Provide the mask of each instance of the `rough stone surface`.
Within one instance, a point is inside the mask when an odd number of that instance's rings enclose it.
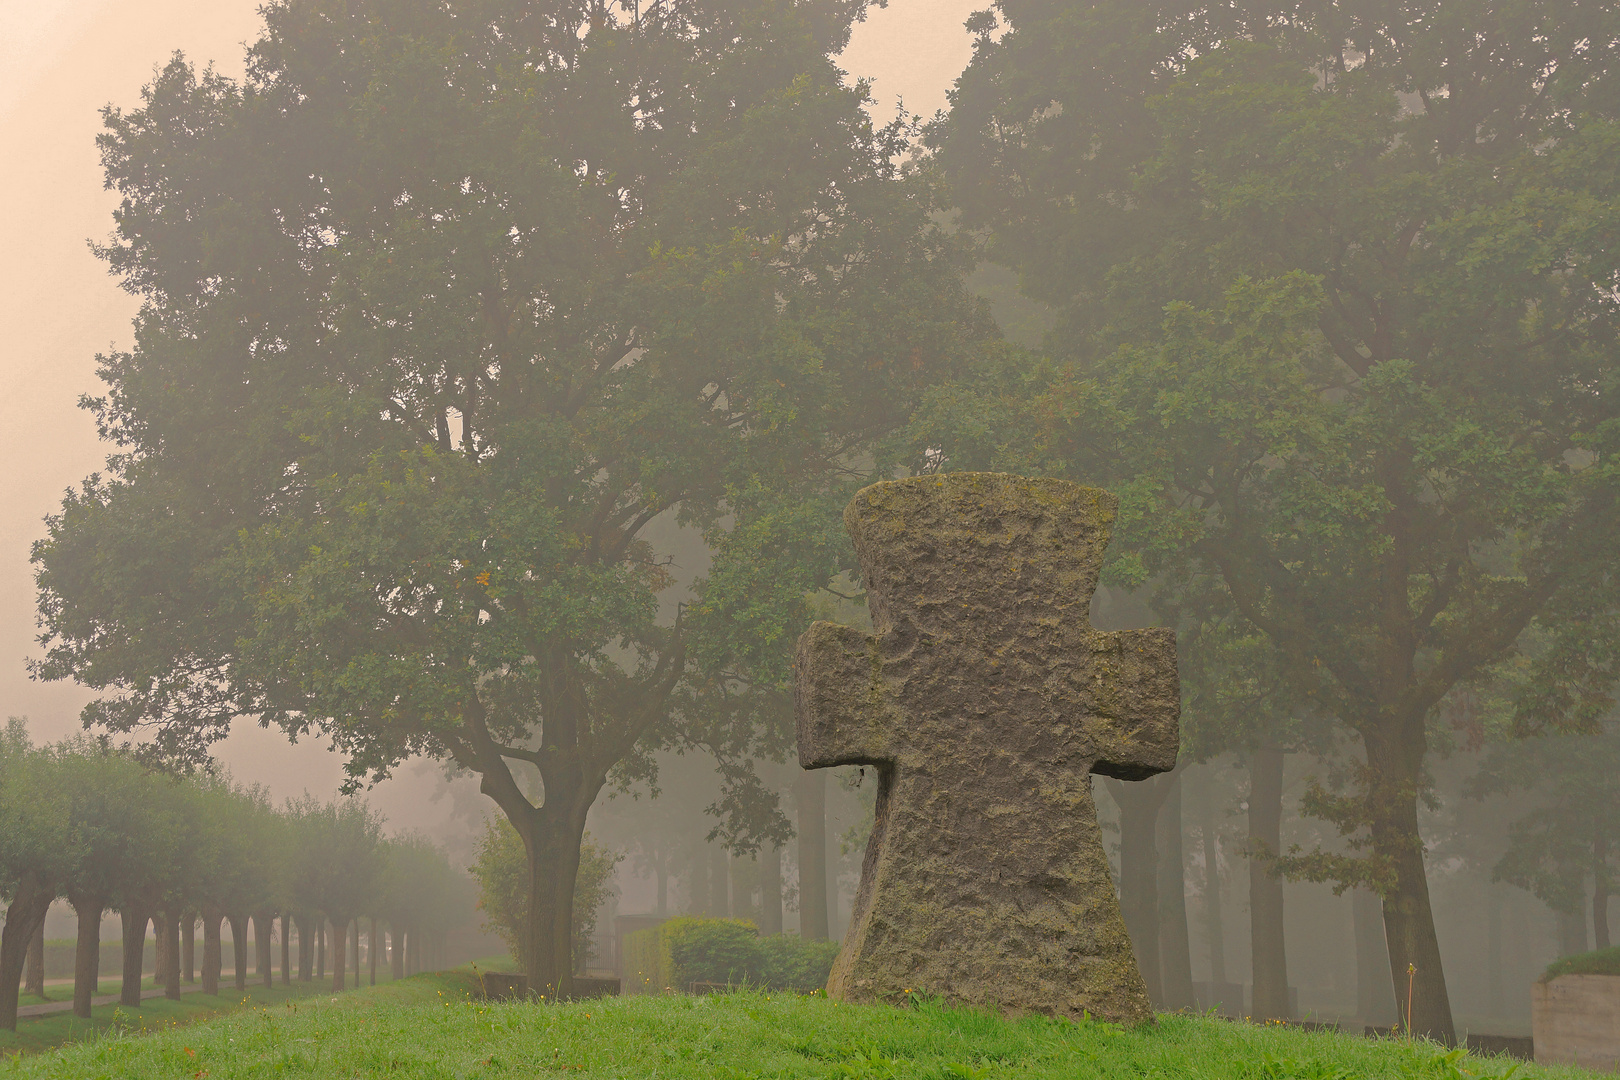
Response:
[[[876,817],[850,924],[828,985],[829,996],[851,1001],[898,1000],[910,989],[960,1003],[1132,1023],[1151,1019],[1150,1005],[1118,906],[1092,800],[1089,773],[1136,780],[1173,767],[1177,751],[1179,695],[1172,630],[1104,632],[1091,628],[1087,614],[1118,502],[1110,493],[1062,481],[962,472],[878,484],[859,491],[844,514],[866,581],[875,635],[832,623],[815,623],[798,642],[795,683],[799,758],[805,769],[858,763],[877,767]]]
[[[1606,975],[1566,974],[1545,982],[1531,984],[1533,1045],[1534,1060],[1540,1064],[1575,1064],[1594,1071],[1620,1072],[1620,977]]]

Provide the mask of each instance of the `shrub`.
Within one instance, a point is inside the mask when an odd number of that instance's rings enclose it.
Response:
[[[1582,974],[1620,976],[1620,946],[1561,957],[1548,966],[1540,981],[1547,982],[1561,975]]]
[[[680,920],[683,925],[666,932],[674,984],[683,988],[693,982],[707,982],[727,984],[759,983],[760,952],[757,928],[749,921],[727,919],[705,919],[701,920]]]
[[[666,989],[685,989],[693,982],[750,984],[770,989],[805,993],[824,987],[839,948],[837,942],[805,941],[792,934],[760,938],[752,923],[741,920],[691,918],[671,918],[660,926],[628,935],[624,944],[625,993],[659,993]]]
[[[795,935],[772,935],[758,940],[758,947],[761,957],[759,968],[760,980],[767,988],[806,993],[825,987],[840,946],[838,942],[804,940]]]

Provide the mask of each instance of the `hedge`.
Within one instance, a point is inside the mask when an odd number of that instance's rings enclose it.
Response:
[[[1547,982],[1561,975],[1574,974],[1586,974],[1620,976],[1620,946],[1561,957],[1549,965],[1540,981]]]
[[[839,946],[836,942],[806,941],[794,935],[776,935],[762,939],[753,923],[743,920],[682,917],[671,919],[659,926],[627,935],[624,944],[623,967],[625,993],[658,993],[685,990],[693,983],[744,984],[804,993],[824,987]]]

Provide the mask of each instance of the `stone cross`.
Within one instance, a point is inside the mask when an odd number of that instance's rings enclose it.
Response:
[[[955,473],[879,483],[859,491],[846,510],[876,633],[819,621],[801,637],[794,665],[799,760],[805,769],[855,764],[877,767],[876,813],[849,928],[828,983],[829,996],[850,1001],[899,1000],[910,991],[954,1002],[1130,1023],[1151,1019],[1151,1009],[1120,911],[1092,801],[1090,773],[1134,781],[1173,768],[1178,750],[1179,694],[1173,631],[1164,628],[1105,633],[1091,628],[1087,614],[1118,502],[1111,493],[1063,481],[984,473]]]

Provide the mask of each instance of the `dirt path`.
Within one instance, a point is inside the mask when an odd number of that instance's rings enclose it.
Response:
[[[71,1000],[18,1007],[17,1014],[19,1018],[35,1017],[71,1011],[73,1004]],[[92,1007],[114,1004],[120,1000],[120,994],[108,994],[91,998]],[[141,991],[141,1001],[163,997],[165,992],[164,988],[154,988]],[[200,984],[182,985],[181,993],[201,992]]]

